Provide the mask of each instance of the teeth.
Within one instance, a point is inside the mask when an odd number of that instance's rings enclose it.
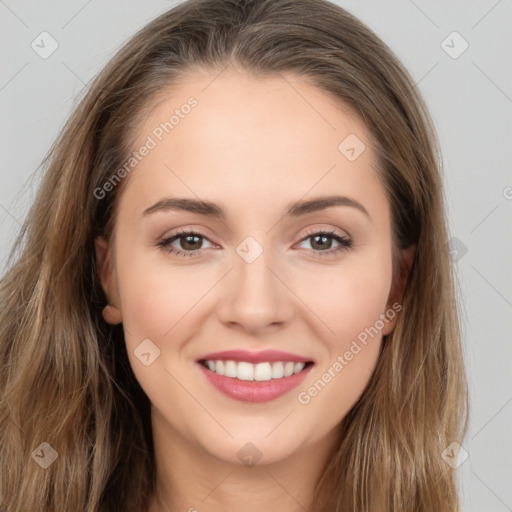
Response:
[[[225,363],[224,372],[224,376],[236,378],[237,376],[237,366],[235,362],[233,361],[226,361]]]
[[[250,381],[254,380],[254,365],[247,362],[239,362],[237,365],[237,379],[242,380]],[[221,375],[225,375],[222,373],[216,372]]]
[[[254,380],[261,381],[267,381],[271,379],[271,367],[270,363],[266,362],[254,365]]]
[[[284,377],[284,366],[282,362],[275,362],[271,367],[271,377],[275,379]]]
[[[295,365],[293,362],[287,362],[284,367],[284,376],[287,377],[292,375],[294,371]]]
[[[230,360],[226,361],[220,360],[207,360],[205,363],[209,370],[221,375],[247,381],[267,381],[273,379],[278,379],[298,373],[304,369],[306,363],[300,362],[273,362],[275,363],[265,362],[256,364],[252,364],[248,362],[237,362]]]

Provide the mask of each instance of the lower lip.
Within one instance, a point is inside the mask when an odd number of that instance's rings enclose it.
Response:
[[[245,381],[234,378],[222,376],[205,368],[201,363],[197,363],[210,383],[221,392],[227,396],[233,399],[245,402],[265,402],[273,400],[287,393],[298,386],[305,378],[313,366],[312,364],[296,374],[278,379],[273,379],[265,381]]]

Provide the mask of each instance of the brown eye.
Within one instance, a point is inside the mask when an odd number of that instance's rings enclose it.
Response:
[[[326,232],[321,231],[308,234],[307,236],[302,239],[301,243],[310,240],[310,247],[313,252],[318,253],[319,256],[330,255],[337,253],[352,247],[353,243],[349,238],[334,231]],[[333,241],[339,244],[335,249],[332,249]]]
[[[176,240],[180,241],[180,245],[182,249],[189,250],[196,250],[200,249],[202,244],[201,237],[197,235],[189,235],[179,236]]]
[[[167,252],[181,256],[188,256],[190,257],[199,255],[202,251],[203,247],[202,246],[204,242],[207,238],[199,233],[184,230],[176,234],[162,240],[156,244]]]

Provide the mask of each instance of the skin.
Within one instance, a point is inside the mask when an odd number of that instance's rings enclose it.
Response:
[[[369,133],[363,123],[326,93],[292,75],[256,78],[240,71],[226,70],[218,76],[199,71],[184,78],[149,113],[140,127],[134,149],[140,147],[155,128],[192,95],[199,103],[130,173],[120,198],[114,240],[96,239],[96,250],[102,285],[111,305],[104,315],[109,323],[123,322],[130,365],[152,404],[152,422],[159,490],[164,507],[160,509],[154,496],[148,510],[250,511],[273,510],[300,511],[311,506],[313,486],[337,444],[337,426],[362,393],[376,365],[383,335],[393,330],[398,314],[306,405],[298,402],[297,393],[308,389],[349,348],[353,340],[399,300],[403,281],[393,283],[390,206],[378,177]],[[194,361],[208,352],[238,348],[254,351],[276,349],[303,355],[316,362],[311,372],[298,388],[268,403],[245,403],[227,398],[208,383]],[[169,210],[142,216],[143,211],[166,196],[209,200],[221,205],[227,217],[221,220],[194,213]],[[282,217],[289,202],[334,194],[345,195],[362,203],[369,216],[351,206],[338,206],[296,217]],[[201,255],[189,258],[173,255],[155,244],[185,227],[206,237],[193,240]],[[352,163],[337,148],[350,133],[366,143],[366,150]],[[341,245],[331,238],[319,245],[308,235],[326,229],[351,239],[353,247],[323,256]],[[235,250],[248,235],[255,238],[264,251],[253,263],[247,263]],[[147,337],[160,349],[160,356],[147,367],[134,355],[135,348]],[[236,453],[249,441],[263,454],[255,467],[242,464]],[[174,240],[172,248],[187,251],[187,239]],[[403,251],[405,266],[410,266],[413,250]]]

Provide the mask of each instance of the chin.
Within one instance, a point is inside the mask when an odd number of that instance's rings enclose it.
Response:
[[[211,439],[206,443],[202,444],[205,451],[209,452],[212,457],[227,464],[250,467],[256,465],[266,465],[278,463],[290,458],[300,451],[304,444],[298,440],[290,439],[290,437],[285,435],[285,442],[283,445],[283,439],[268,433],[273,429],[266,429],[264,434],[256,435],[253,429],[245,434],[236,435],[232,438],[226,434],[222,439],[217,438]]]

